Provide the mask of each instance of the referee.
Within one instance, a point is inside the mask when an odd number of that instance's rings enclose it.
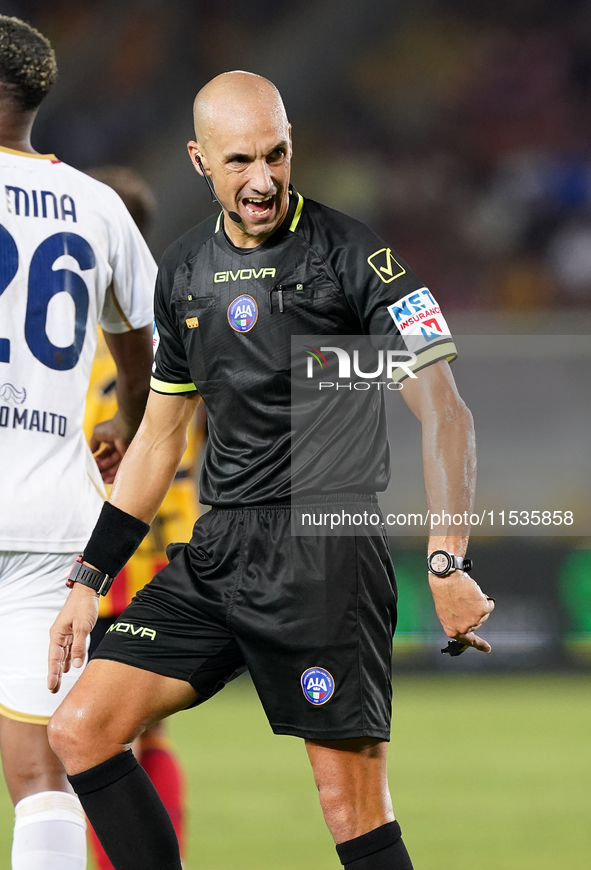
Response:
[[[290,467],[290,335],[382,335],[404,343],[413,353],[402,395],[423,426],[424,471],[429,507],[456,514],[471,510],[476,475],[472,418],[458,394],[448,366],[456,351],[436,302],[404,262],[364,225],[300,195],[290,183],[291,133],[279,92],[269,81],[247,72],[219,75],[200,91],[194,105],[196,140],[187,146],[196,169],[212,184],[223,211],[188,232],[167,250],[161,264],[155,293],[156,352],[152,390],[142,425],[125,457],[93,535],[70,578],[71,594],[51,632],[49,688],[55,691],[65,670],[82,664],[85,638],[94,625],[100,596],[143,538],[172,480],[184,448],[187,427],[201,395],[208,413],[209,439],[200,486],[201,499],[213,508],[196,522],[191,543],[169,546],[170,563],[136,597],[102,642],[87,669],[51,720],[51,741],[115,870],[181,870],[173,827],[151,783],[128,748],[140,730],[174,712],[206,701],[247,665],[273,731],[305,739],[325,818],[346,870],[408,870],[412,865],[393,814],[386,778],[386,751],[390,733],[392,640],[396,618],[396,587],[385,536],[373,530],[346,537],[291,535],[291,503],[375,509],[375,494],[388,480],[388,459],[382,426],[360,440],[357,462],[337,484],[307,497],[306,481],[294,492]],[[462,569],[468,535],[430,536],[430,581],[437,613],[448,636],[488,653],[490,646],[474,634],[494,606]],[[337,431],[334,450],[353,436]],[[428,312],[430,329],[413,327]]]

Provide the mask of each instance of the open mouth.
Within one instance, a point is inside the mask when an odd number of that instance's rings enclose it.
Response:
[[[253,217],[258,218],[266,218],[271,214],[274,204],[274,195],[270,195],[264,198],[244,198],[242,202],[248,214]]]

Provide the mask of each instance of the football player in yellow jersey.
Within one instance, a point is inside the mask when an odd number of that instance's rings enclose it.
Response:
[[[187,447],[173,483],[147,536],[134,556],[115,580],[108,596],[101,596],[98,621],[92,633],[90,651],[94,649],[110,626],[129,603],[134,595],[168,562],[165,551],[167,545],[174,541],[186,541],[191,538],[193,525],[199,514],[194,475],[198,454],[204,439],[205,427],[204,414],[198,414],[194,426],[190,427]],[[165,736],[162,723],[146,730],[138,740],[134,750],[156,787],[171,817],[182,848],[183,843],[184,795],[183,777],[179,762]],[[84,428],[93,450],[99,449],[99,442],[91,437],[93,432],[100,435],[100,422],[111,418],[117,410],[115,385],[116,367],[100,330],[87,398]],[[142,233],[146,232],[155,207],[154,197],[143,179],[129,168],[111,166],[98,168],[88,174],[112,187],[121,197]],[[112,866],[93,831],[89,828],[95,862],[101,870],[112,870]]]

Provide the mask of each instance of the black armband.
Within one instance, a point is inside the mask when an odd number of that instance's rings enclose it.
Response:
[[[94,529],[82,555],[83,560],[96,568],[112,577],[117,576],[137,549],[150,530],[150,526],[146,523],[121,510],[108,502],[105,502]]]

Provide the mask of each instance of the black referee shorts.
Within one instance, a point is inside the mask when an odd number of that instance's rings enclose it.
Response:
[[[167,551],[170,562],[133,600],[107,633],[93,657],[112,660],[189,682],[199,695],[199,703],[210,698],[247,665],[274,733],[321,740],[346,739],[364,736],[386,740],[390,738],[392,641],[396,620],[396,585],[386,536],[380,527],[356,537],[291,536],[289,505],[272,505],[249,508],[211,510],[198,520],[189,544],[171,544]],[[377,503],[372,496],[354,496],[354,501],[377,511]]]

